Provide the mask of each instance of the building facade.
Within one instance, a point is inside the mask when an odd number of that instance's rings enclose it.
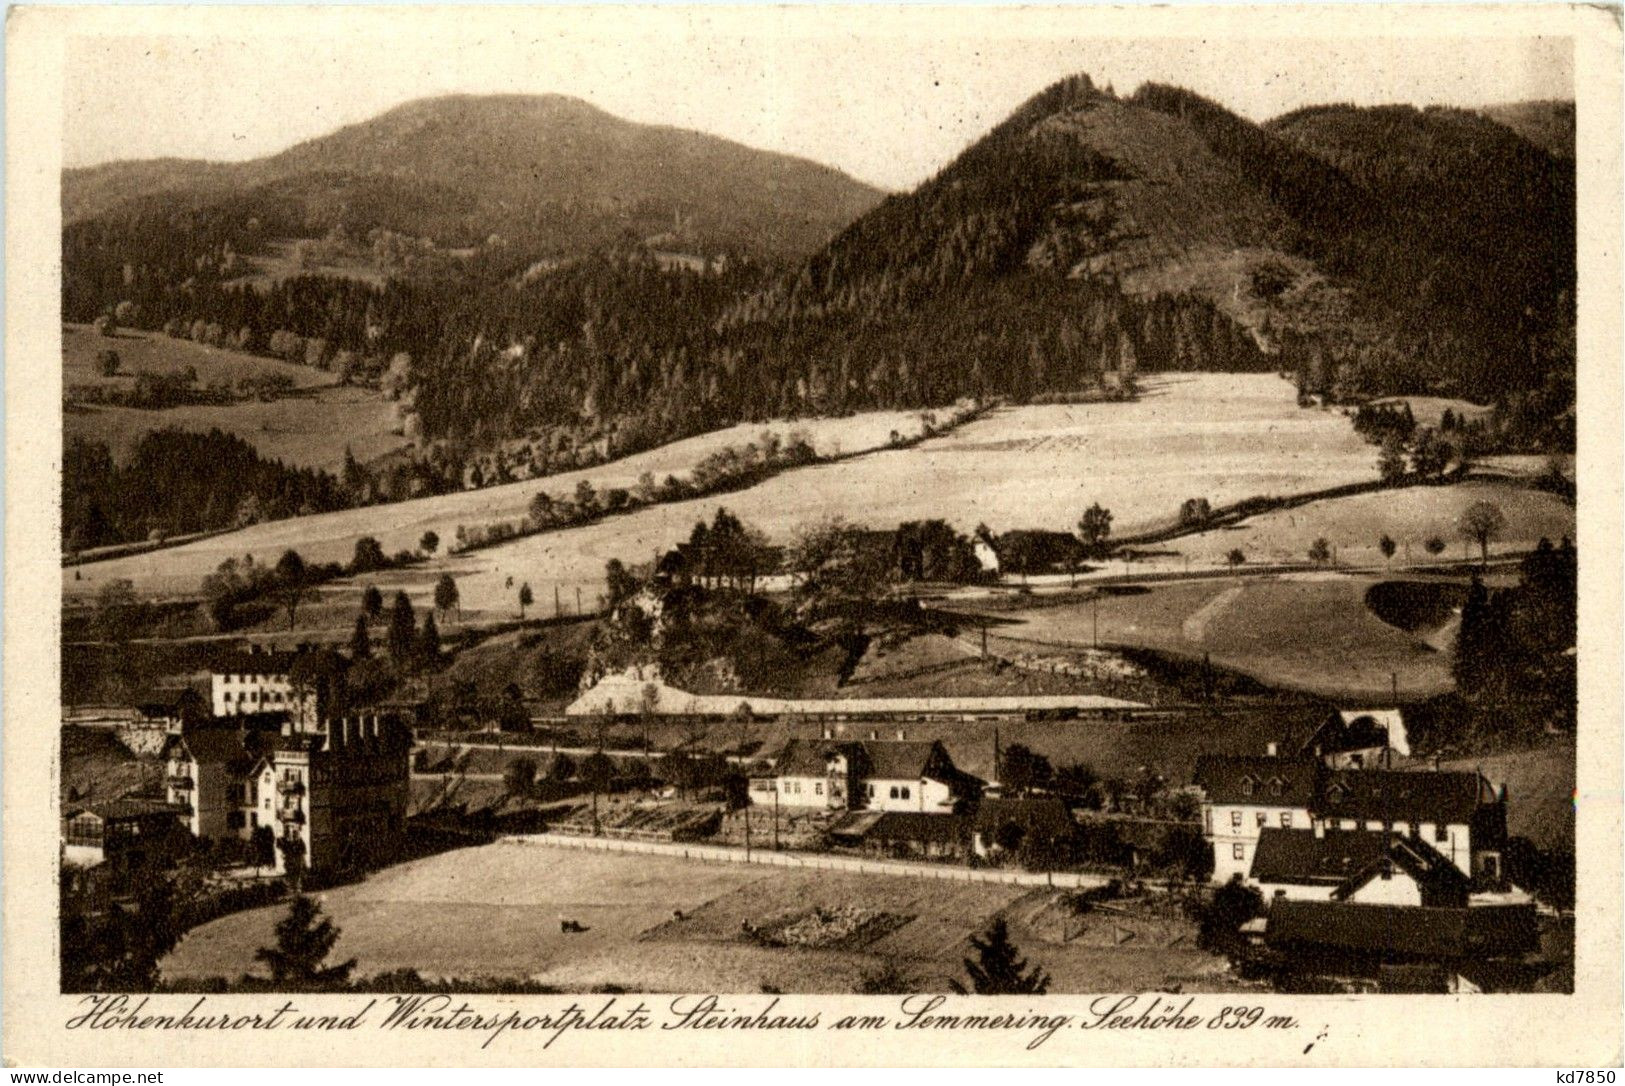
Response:
[[[211,712],[217,717],[268,712],[290,711],[293,704],[292,666],[298,654],[271,650],[251,645],[247,650],[227,654],[216,660],[211,668],[210,687]]]
[[[752,798],[757,804],[777,802],[780,806],[826,810],[866,810],[901,813],[952,814],[961,803],[978,793],[981,781],[958,770],[939,741],[873,740],[852,741],[830,740],[815,742],[792,740],[776,760],[773,775],[753,781]]]
[[[1502,878],[1501,854],[1506,842],[1506,796],[1477,773],[1371,768],[1332,768],[1311,753],[1295,757],[1263,756],[1205,756],[1198,761],[1196,783],[1201,789],[1204,833],[1213,849],[1215,882],[1250,878],[1261,835],[1266,828],[1307,833],[1361,832],[1407,838],[1423,843],[1467,877],[1494,883]]]
[[[321,874],[364,867],[391,847],[403,831],[410,790],[410,733],[396,718],[373,715],[328,720],[306,729],[279,713],[280,723],[272,727],[246,728],[244,718],[200,728],[173,738],[166,748],[168,798],[181,810],[188,829],[197,837],[214,840],[229,839],[268,846],[269,856],[252,852],[256,861],[286,872],[290,865]]]

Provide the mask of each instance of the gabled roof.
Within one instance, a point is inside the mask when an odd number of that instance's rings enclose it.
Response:
[[[1329,772],[1312,812],[1321,817],[1395,822],[1468,823],[1481,804],[1497,802],[1493,788],[1477,772],[1456,772],[1361,769]]]
[[[1340,899],[1353,893],[1391,864],[1409,874],[1430,894],[1466,895],[1469,880],[1446,858],[1420,838],[1379,831],[1306,830],[1265,827],[1261,831],[1248,876],[1258,882],[1334,886],[1334,896]]]
[[[1397,959],[1454,959],[1499,954],[1524,954],[1539,947],[1535,916],[1532,906],[1490,906],[1451,908],[1369,905],[1278,899],[1270,905],[1265,939],[1271,948],[1328,948],[1363,955]]]
[[[1267,883],[1339,884],[1356,872],[1362,870],[1385,854],[1388,843],[1386,834],[1378,832],[1327,830],[1322,837],[1309,830],[1265,827],[1260,830],[1258,843],[1249,872],[1250,879]]]
[[[937,741],[883,740],[843,741],[839,740],[810,741],[791,739],[775,762],[774,776],[816,777],[826,775],[828,758],[842,754],[854,763],[853,767],[861,777],[884,780],[948,779],[949,774],[957,775],[946,752]]]
[[[1390,835],[1387,847],[1382,856],[1351,875],[1333,891],[1333,899],[1344,900],[1387,870],[1398,869],[1404,871],[1422,888],[1424,904],[1465,904],[1471,889],[1470,880],[1448,859],[1420,838],[1406,835]]]
[[[82,813],[90,813],[104,820],[119,820],[155,816],[173,816],[180,813],[181,808],[162,801],[135,797],[127,797],[104,802],[74,805],[63,811],[63,818],[71,818]]]
[[[1222,755],[1202,755],[1197,762],[1194,780],[1212,803],[1238,803],[1268,806],[1308,807],[1313,799],[1320,772],[1319,764],[1312,759],[1266,756]]]
[[[1030,833],[1037,832],[1049,837],[1064,837],[1076,832],[1076,826],[1065,803],[1057,797],[1035,797],[1015,799],[984,798],[978,805],[974,818],[974,829],[989,838],[1004,824],[1015,823]]]

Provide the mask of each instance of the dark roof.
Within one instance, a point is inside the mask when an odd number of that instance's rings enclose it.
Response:
[[[1056,797],[1036,797],[1018,799],[984,798],[977,806],[974,825],[977,832],[990,836],[1003,824],[1016,823],[1029,832],[1037,831],[1052,836],[1065,836],[1075,832],[1076,826],[1065,803]]]
[[[1434,894],[1449,894],[1464,900],[1469,887],[1468,879],[1449,860],[1420,838],[1380,831],[1305,830],[1263,827],[1248,876],[1262,883],[1335,884],[1334,896],[1342,898],[1378,875],[1387,864],[1406,871],[1429,894],[1423,900],[1434,904]]]
[[[293,651],[263,650],[252,651],[234,650],[222,653],[211,662],[211,672],[215,674],[288,674],[299,654]]]
[[[70,818],[81,813],[91,813],[105,820],[117,820],[156,816],[174,816],[180,813],[181,808],[158,800],[128,797],[110,801],[76,805],[64,810],[64,818]]]
[[[1265,883],[1339,883],[1385,855],[1389,843],[1387,834],[1379,832],[1327,830],[1323,837],[1309,830],[1263,827],[1249,872],[1249,878]]]
[[[1353,953],[1386,957],[1451,959],[1496,954],[1522,954],[1538,949],[1538,936],[1533,906],[1484,906],[1465,908],[1435,908],[1277,900],[1269,906],[1266,942],[1274,948],[1310,947],[1333,948]]]
[[[946,769],[951,769],[951,761],[936,741],[884,740],[840,741],[807,741],[792,739],[775,761],[774,776],[824,776],[828,757],[839,752],[855,762],[855,767],[861,776],[878,779],[915,780],[929,776],[946,778]]]
[[[1374,769],[1334,771],[1325,778],[1318,801],[1311,809],[1315,814],[1323,817],[1406,822],[1467,823],[1482,803],[1495,803],[1494,793],[1476,772],[1417,771]]]
[[[1334,711],[1305,745],[1305,753],[1318,752],[1323,754],[1362,750],[1389,746],[1390,739],[1388,727],[1369,714],[1360,714],[1349,719],[1343,713]]]
[[[172,737],[165,743],[164,756],[168,757],[177,744],[183,744],[194,760],[204,763],[226,763],[234,772],[247,773],[264,755],[277,751],[336,751],[345,749],[340,719],[325,720],[326,732],[283,734],[279,728],[240,728],[233,722],[238,718],[215,718],[211,723]],[[357,730],[350,739],[351,746],[382,750],[407,749],[411,743],[410,730],[397,717],[385,714],[379,717],[379,735],[362,738]],[[284,720],[286,714],[259,714]]]
[[[1226,755],[1203,755],[1198,759],[1194,779],[1212,803],[1247,803],[1272,806],[1308,807],[1314,797],[1319,774],[1319,764],[1313,760],[1287,757]],[[1277,796],[1274,785],[1278,782],[1281,789]]]
[[[930,814],[914,812],[883,812],[863,835],[865,840],[898,841],[952,844],[965,840],[969,820],[965,817],[948,814]]]

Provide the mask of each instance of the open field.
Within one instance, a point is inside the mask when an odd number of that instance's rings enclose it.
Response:
[[[233,383],[245,378],[282,375],[290,379],[296,388],[313,388],[336,384],[335,374],[277,359],[202,344],[140,329],[120,329],[114,337],[102,336],[88,325],[63,324],[63,386],[86,384],[132,386],[138,373],[164,374],[177,373],[189,365],[196,368],[200,384]],[[112,349],[120,355],[120,373],[112,378],[103,377],[96,365],[96,356],[103,349]]]
[[[246,377],[280,374],[293,379],[294,391],[275,400],[186,406],[154,410],[91,404],[74,405],[64,411],[64,437],[80,436],[107,443],[116,459],[123,459],[144,433],[170,426],[201,433],[215,427],[251,442],[261,455],[294,465],[338,471],[348,447],[363,463],[396,451],[408,443],[396,432],[395,407],[372,389],[337,385],[334,375],[314,368],[141,331],[125,330],[113,338],[101,337],[86,326],[64,326],[64,384],[133,384],[137,372],[168,373],[195,366],[200,384],[231,383]],[[106,346],[121,356],[121,375],[110,379],[95,373],[95,354]]]
[[[335,955],[358,958],[360,975],[409,966],[429,975],[530,977],[572,989],[611,985],[654,991],[755,991],[766,985],[789,992],[845,992],[888,959],[928,990],[946,990],[948,977],[961,977],[967,938],[997,914],[1006,914],[1021,950],[1055,975],[1055,991],[1136,990],[1178,982],[1199,991],[1233,988],[1220,959],[1192,948],[1193,929],[1181,919],[1158,921],[1144,939],[1120,947],[1060,942],[1050,906],[1054,892],[993,884],[949,883],[911,878],[692,862],[658,856],[589,852],[499,843],[447,853],[379,872],[365,882],[322,894],[323,907],[342,931]],[[254,969],[253,950],[268,943],[283,906],[226,916],[191,932],[163,965],[166,977],[234,976]],[[742,934],[741,923],[765,924],[787,913],[844,906],[910,918],[891,931],[836,947],[763,947]],[[590,930],[565,936],[558,929],[562,918],[575,919]]]
[[[1508,483],[1471,481],[1451,486],[1420,486],[1326,499],[1291,509],[1265,513],[1229,527],[1177,538],[1158,548],[1175,553],[1137,563],[1148,568],[1222,566],[1231,549],[1240,549],[1249,563],[1305,562],[1313,541],[1324,537],[1335,550],[1339,564],[1380,566],[1386,563],[1378,545],[1381,535],[1388,534],[1398,545],[1394,564],[1430,560],[1424,545],[1429,536],[1439,536],[1447,545],[1441,559],[1479,558],[1478,545],[1465,539],[1458,526],[1464,510],[1478,501],[1489,501],[1501,509],[1507,525],[1490,544],[1490,555],[1531,550],[1542,536],[1556,542],[1563,536],[1575,537],[1575,509],[1556,495]]]
[[[983,521],[997,530],[1018,526],[1071,530],[1085,506],[1097,499],[1115,511],[1114,531],[1168,522],[1186,497],[1206,496],[1215,503],[1260,494],[1284,494],[1370,478],[1376,457],[1339,416],[1297,409],[1289,384],[1272,375],[1157,375],[1146,380],[1147,394],[1138,403],[1034,406],[1001,410],[922,445],[780,475],[743,492],[652,507],[593,525],[516,540],[447,564],[458,577],[466,607],[499,611],[514,608],[508,577],[530,582],[541,600],[556,586],[568,597],[580,586],[589,599],[602,589],[604,561],[612,557],[640,561],[684,538],[694,522],[725,506],[778,541],[788,540],[799,525],[835,514],[855,523],[889,526],[908,519],[943,517],[967,532]]]
[[[652,506],[582,527],[528,537],[466,555],[437,557],[424,569],[380,576],[380,586],[426,597],[432,573],[453,573],[468,617],[517,615],[517,586],[530,583],[539,609],[551,614],[555,589],[567,611],[580,595],[589,608],[603,589],[603,565],[610,558],[641,562],[686,536],[693,524],[725,506],[782,543],[802,524],[831,514],[874,525],[941,516],[967,531],[977,524],[1070,529],[1084,506],[1097,499],[1114,511],[1117,534],[1168,522],[1186,497],[1204,496],[1216,504],[1253,495],[1286,494],[1370,478],[1376,455],[1337,414],[1296,408],[1290,385],[1272,375],[1153,375],[1141,402],[1126,404],[1054,405],[1004,409],[909,450],[883,450],[890,431],[917,432],[917,418],[899,411],[770,426],[781,435],[802,428],[821,454],[879,448],[873,455],[791,471],[736,493]],[[682,441],[599,467],[489,489],[271,523],[158,552],[76,567],[82,578],[65,577],[65,592],[89,594],[110,577],[130,577],[142,592],[188,593],[222,558],[250,553],[269,559],[290,547],[317,561],[347,561],[359,536],[376,535],[388,552],[413,547],[427,529],[449,542],[458,526],[520,520],[534,493],[567,494],[583,479],[600,489],[634,485],[640,473],[681,474],[716,447],[750,441],[768,426],[744,425]],[[1133,568],[1147,572],[1223,566],[1228,550],[1240,546],[1250,562],[1303,561],[1312,539],[1326,535],[1343,563],[1381,564],[1376,539],[1386,530],[1415,561],[1425,558],[1420,543],[1435,532],[1460,547],[1455,524],[1462,508],[1480,498],[1497,501],[1509,523],[1492,550],[1525,549],[1541,537],[1572,533],[1573,511],[1554,496],[1498,482],[1453,487],[1424,487],[1334,499],[1259,517],[1238,527],[1177,539]]]
[[[1103,594],[1097,603],[1084,601],[998,613],[1019,624],[994,628],[989,639],[998,651],[1010,651],[1027,641],[1053,645],[1091,645],[1098,612],[1099,642],[1153,649],[1193,659],[1209,656],[1215,665],[1239,671],[1269,685],[1335,698],[1389,700],[1395,685],[1402,701],[1430,696],[1452,689],[1448,654],[1425,641],[1428,631],[1410,632],[1384,622],[1367,607],[1366,592],[1383,577],[1327,572],[1192,580],[1138,586],[1133,592]]]
[[[129,577],[141,591],[163,594],[189,592],[225,558],[251,553],[272,560],[286,548],[296,548],[309,561],[348,561],[357,539],[368,534],[379,538],[386,552],[415,548],[424,532],[433,529],[442,539],[442,549],[453,540],[457,526],[520,521],[538,491],[565,498],[584,480],[601,492],[614,487],[632,488],[645,471],[661,482],[669,473],[685,477],[697,462],[725,446],[741,447],[771,430],[781,438],[802,431],[820,455],[828,456],[885,447],[893,431],[911,436],[921,432],[918,412],[885,411],[840,418],[743,424],[689,438],[599,466],[506,485],[384,505],[272,522],[156,553],[76,567],[83,579],[64,576],[64,590],[70,594],[91,593],[108,578]],[[515,572],[533,584],[538,601],[551,600],[551,587],[558,583],[573,602],[576,586],[590,602],[602,590],[604,560],[617,553],[628,560],[645,561],[656,547],[665,548],[686,535],[694,520],[723,504],[731,508],[749,492],[656,506],[581,529],[552,533],[525,541],[533,546],[560,539],[570,545],[583,534],[625,540],[604,557],[585,555],[572,571],[555,573],[545,565],[520,568],[490,558],[511,548],[501,547],[465,556],[436,558],[432,574],[410,587],[425,590],[443,567],[457,576],[476,570]],[[513,593],[505,589],[478,599],[465,592],[465,609],[513,609]],[[825,466],[797,470],[769,482],[793,485],[832,468]],[[418,580],[422,569],[389,575]]]

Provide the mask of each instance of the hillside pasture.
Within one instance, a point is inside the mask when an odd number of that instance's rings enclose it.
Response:
[[[1081,601],[1020,611],[1000,611],[998,617],[1018,624],[996,627],[989,640],[1000,652],[1032,645],[1079,646],[1093,643],[1097,610],[1100,643],[1157,650],[1187,659],[1210,658],[1214,665],[1238,671],[1268,685],[1330,698],[1389,700],[1396,685],[1401,700],[1414,700],[1451,690],[1449,655],[1420,636],[1383,621],[1367,606],[1367,594],[1381,577],[1330,572],[1228,578],[1219,577],[1146,585],[1143,593],[1102,595],[1098,603]]]
[[[360,976],[403,967],[446,978],[525,977],[575,991],[614,985],[637,991],[759,991],[765,986],[788,992],[852,992],[862,977],[890,961],[925,990],[946,990],[948,978],[961,977],[969,938],[997,915],[1006,915],[1018,946],[1055,976],[1055,991],[1137,990],[1179,982],[1206,991],[1233,989],[1221,959],[1194,949],[1190,924],[1181,920],[1164,921],[1155,940],[1110,950],[1089,943],[1061,944],[1050,914],[1055,892],[1000,885],[686,861],[677,858],[498,843],[450,852],[376,873],[365,882],[321,894],[323,908],[342,932],[334,954],[357,959]],[[226,916],[192,931],[162,965],[166,978],[232,977],[259,970],[253,951],[270,943],[285,906],[275,906]],[[836,948],[763,946],[742,933],[742,923],[767,924],[791,912],[843,906],[908,918],[879,937]],[[563,919],[573,919],[588,929],[575,935],[559,931]]]
[[[235,281],[264,292],[282,280],[299,276],[315,276],[352,279],[380,288],[386,284],[388,277],[373,261],[360,255],[336,256],[325,254],[307,265],[302,263],[294,251],[299,239],[277,239],[266,243],[263,252],[239,257],[246,269]]]
[[[521,521],[538,491],[560,499],[571,496],[580,482],[589,482],[600,494],[613,487],[632,489],[645,471],[660,483],[668,474],[686,478],[695,464],[723,447],[743,447],[770,431],[782,439],[800,431],[822,457],[885,447],[894,431],[903,436],[917,436],[921,428],[919,412],[883,411],[838,418],[741,424],[678,441],[599,466],[505,485],[383,505],[271,522],[156,553],[75,567],[83,579],[65,578],[65,592],[90,594],[108,578],[129,577],[141,591],[157,594],[188,593],[225,558],[250,553],[272,559],[290,547],[312,561],[348,561],[358,537],[378,537],[387,553],[415,549],[425,531],[434,530],[441,540],[441,554],[430,564],[435,575],[444,570],[462,578],[477,571],[512,573],[531,583],[539,601],[557,585],[572,602],[578,586],[589,603],[602,591],[604,558],[617,555],[628,561],[647,561],[653,549],[670,547],[680,531],[684,538],[695,519],[724,504],[731,508],[746,492],[652,507],[581,529],[550,533],[524,541],[533,547],[545,541],[606,538],[623,542],[603,558],[589,553],[567,572],[552,572],[546,564],[493,561],[490,556],[512,549],[510,545],[462,556],[445,555],[458,527]],[[464,590],[464,610],[516,611],[513,592],[487,586],[482,596]],[[830,468],[825,466],[797,470],[770,482],[793,483]]]
[[[1463,538],[1459,525],[1463,512],[1474,503],[1487,500],[1501,509],[1507,524],[1490,543],[1490,556],[1530,551],[1543,536],[1555,542],[1564,536],[1573,538],[1576,528],[1575,509],[1556,495],[1511,483],[1471,481],[1451,486],[1418,486],[1328,499],[1256,516],[1236,525],[1174,539],[1163,548],[1174,553],[1145,563],[1148,569],[1163,566],[1215,567],[1224,565],[1231,550],[1240,549],[1249,564],[1305,562],[1315,539],[1326,538],[1341,565],[1382,566],[1388,564],[1378,545],[1384,533],[1397,543],[1393,565],[1433,561],[1424,544],[1435,534],[1448,544],[1440,559],[1478,559],[1478,545]]]
[[[81,437],[106,443],[116,460],[124,460],[145,433],[169,427],[199,432],[217,428],[252,443],[260,455],[292,465],[338,471],[348,447],[363,463],[396,452],[409,444],[398,432],[394,406],[372,389],[338,385],[335,374],[273,358],[222,349],[146,331],[122,330],[114,337],[103,337],[87,326],[65,325],[63,335],[64,388],[77,384],[133,386],[138,373],[172,374],[193,366],[200,385],[233,384],[245,378],[284,376],[292,380],[292,391],[271,401],[247,400],[225,404],[197,404],[153,410],[97,404],[68,403],[63,416],[65,438]],[[100,375],[95,356],[105,348],[120,353],[120,373],[110,379]]]
[[[539,604],[558,591],[564,601],[597,599],[608,558],[642,563],[687,536],[694,523],[726,507],[782,544],[802,525],[831,515],[875,527],[940,516],[967,533],[981,522],[1000,530],[1015,527],[1073,530],[1084,508],[1096,500],[1113,511],[1115,534],[1172,524],[1184,500],[1203,496],[1216,505],[1258,495],[1284,495],[1369,479],[1375,474],[1375,454],[1338,414],[1297,408],[1291,384],[1272,374],[1175,374],[1147,376],[1141,398],[1131,403],[1032,406],[1002,409],[909,449],[887,449],[890,432],[918,433],[917,413],[878,412],[837,419],[736,426],[594,468],[500,487],[272,523],[153,554],[82,566],[83,580],[66,584],[67,591],[91,592],[107,577],[129,577],[148,592],[190,591],[222,558],[250,553],[269,557],[294,547],[310,561],[347,561],[359,536],[375,535],[388,552],[413,548],[426,529],[450,542],[457,526],[519,521],[536,491],[562,498],[584,479],[598,489],[634,486],[640,473],[681,474],[712,450],[753,440],[764,430],[803,430],[821,455],[878,450],[870,454],[784,473],[743,491],[648,507],[587,526],[535,535],[462,556],[437,556],[430,566],[457,576],[466,612],[517,615],[517,586],[528,582]]]
[[[286,376],[297,389],[316,388],[336,384],[335,374],[277,359],[198,343],[186,338],[174,338],[155,332],[121,327],[114,336],[103,336],[89,325],[67,323],[62,326],[63,387],[85,384],[132,386],[138,373],[175,374],[190,366],[196,368],[199,384],[233,383],[246,378]],[[118,353],[121,362],[118,375],[111,378],[103,377],[96,362],[99,352],[110,349]]]

